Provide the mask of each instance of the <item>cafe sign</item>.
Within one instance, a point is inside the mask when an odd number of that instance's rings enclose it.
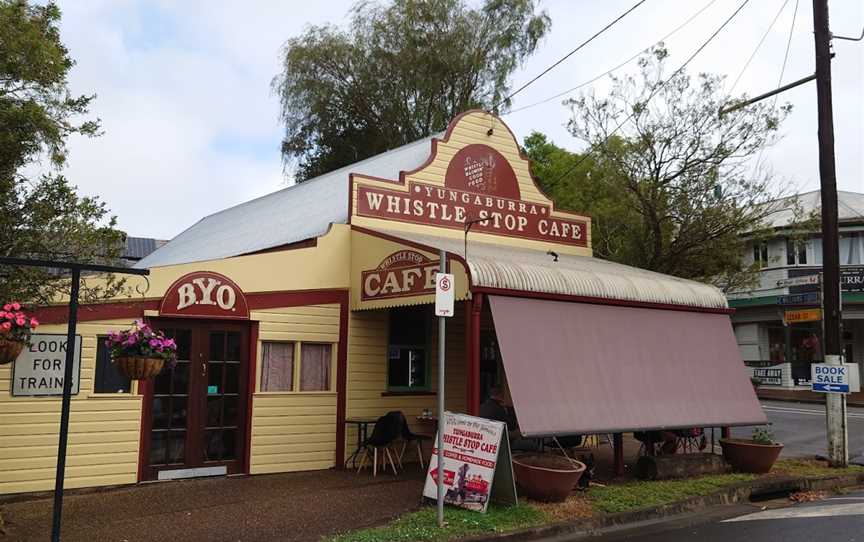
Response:
[[[239,286],[230,279],[220,274],[207,271],[201,271],[188,274],[175,281],[169,288],[162,300],[159,311],[160,316],[194,317],[236,319],[249,319],[249,310],[245,296]]]
[[[439,262],[413,250],[400,250],[385,257],[375,269],[363,271],[361,275],[361,300],[365,301],[431,294],[435,294],[435,275],[438,270]]]
[[[472,221],[472,231],[519,238],[551,242],[582,247],[587,246],[588,227],[587,221],[553,216],[551,204],[522,200],[515,173],[506,158],[493,148],[482,144],[471,144],[459,150],[449,162],[444,180],[444,186],[414,181],[409,182],[407,191],[363,185],[357,187],[357,215],[388,220],[463,230],[467,222]]]

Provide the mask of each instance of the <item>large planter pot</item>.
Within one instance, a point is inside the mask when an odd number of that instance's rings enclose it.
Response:
[[[8,364],[15,360],[24,348],[24,342],[15,341],[4,339],[0,339],[0,365]]]
[[[153,377],[157,375],[161,372],[164,362],[164,358],[132,357],[120,357],[114,359],[114,362],[120,372],[129,378],[135,380],[145,380]]]
[[[529,453],[514,456],[512,461],[517,484],[521,493],[534,500],[549,502],[562,502],[567,498],[580,479],[586,468],[584,463],[559,456],[548,454]]]
[[[772,444],[762,444],[749,439],[725,438],[720,440],[724,458],[736,471],[759,474],[769,472],[781,452],[783,445],[778,443]]]

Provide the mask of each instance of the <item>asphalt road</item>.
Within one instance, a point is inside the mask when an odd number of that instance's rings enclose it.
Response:
[[[589,538],[601,542],[629,541],[634,542],[734,542],[851,542],[864,540],[864,491],[833,497],[820,501],[764,510],[755,505],[742,505],[726,510],[727,515],[731,510],[738,513],[733,517],[707,518],[692,518],[657,525],[645,526]],[[581,538],[572,538],[573,542]],[[557,539],[562,542],[567,539]]]
[[[762,401],[763,408],[772,425],[772,430],[777,441],[785,444],[781,456],[790,457],[808,455],[827,455],[827,441],[825,421],[825,410],[823,405],[769,401]],[[850,461],[864,464],[864,408],[850,408],[848,410],[848,430]],[[752,428],[735,428],[732,435],[747,438],[752,434]],[[860,538],[864,541],[864,532]]]

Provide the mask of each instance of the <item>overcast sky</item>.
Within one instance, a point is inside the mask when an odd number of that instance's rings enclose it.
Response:
[[[249,0],[245,1],[187,0],[59,0],[63,12],[62,37],[78,64],[70,74],[73,92],[98,94],[92,110],[102,120],[105,135],[96,139],[72,139],[67,175],[83,194],[103,197],[128,234],[169,239],[207,214],[287,186],[279,152],[281,136],[277,100],[270,90],[270,81],[279,69],[279,50],[287,38],[300,34],[307,25],[330,23],[343,25],[352,1]],[[515,98],[514,109],[543,100],[595,77],[657,41],[707,4],[710,0],[649,0],[628,17]],[[838,183],[839,189],[864,191],[864,42],[834,41],[833,88]],[[536,53],[513,77],[513,89],[531,78],[632,5],[633,0],[545,0],[540,5],[550,14],[553,26]],[[783,126],[784,141],[763,155],[780,178],[804,190],[818,189],[815,86],[811,83],[783,94],[780,100],[792,102],[795,110]],[[753,0],[691,65],[691,70],[727,74],[730,87],[785,0]],[[776,88],[796,1],[790,0],[734,91],[754,95]],[[545,104],[503,116],[520,140],[534,130],[545,132],[557,144],[577,151],[581,145],[564,129],[569,113],[558,98]],[[676,68],[736,9],[741,0],[717,0],[697,18],[666,41]],[[811,1],[800,0],[784,83],[814,72]],[[837,35],[859,35],[864,27],[864,3],[860,0],[831,0],[832,31]],[[608,80],[595,82],[595,92],[606,92]],[[636,69],[632,63],[619,72]]]

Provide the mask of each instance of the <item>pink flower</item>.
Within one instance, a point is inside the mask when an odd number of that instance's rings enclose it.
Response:
[[[36,318],[31,318],[30,321],[30,325],[31,329],[35,329],[40,323],[39,322]]]
[[[17,311],[21,309],[21,305],[17,302],[13,302],[11,305],[13,310]]]
[[[19,318],[14,322],[19,326],[23,326],[26,324],[26,320],[23,318]]]
[[[7,304],[4,305],[3,308],[5,311],[11,311],[12,309],[12,305],[7,303]]]
[[[11,328],[11,322],[7,321],[2,324],[0,324],[0,329],[2,329],[4,331],[9,331]]]

